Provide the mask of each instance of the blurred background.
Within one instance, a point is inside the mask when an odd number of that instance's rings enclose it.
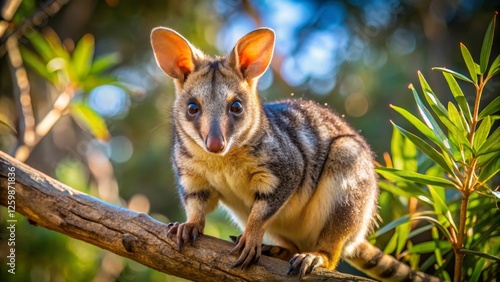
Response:
[[[383,153],[389,151],[392,131],[391,119],[405,126],[403,119],[389,108],[389,104],[406,107],[412,112],[416,111],[408,83],[418,84],[417,70],[421,71],[441,99],[446,101],[451,95],[441,74],[430,69],[436,65],[467,73],[458,45],[463,42],[477,60],[485,31],[493,15],[500,7],[500,1],[490,0],[411,0],[294,1],[290,0],[132,1],[107,0],[37,1],[31,0],[17,1],[1,0],[2,16],[0,30],[0,119],[9,126],[0,124],[0,150],[13,155],[21,152],[29,165],[75,188],[115,204],[146,213],[164,222],[184,220],[185,216],[178,197],[169,159],[171,146],[170,108],[174,98],[173,82],[156,66],[149,42],[150,29],[157,26],[170,26],[207,54],[227,54],[241,36],[260,26],[266,26],[275,30],[277,37],[275,54],[271,67],[260,80],[259,91],[264,102],[285,98],[311,99],[331,107],[362,132],[381,163]],[[6,275],[5,207],[1,207],[0,281],[175,281],[179,280],[90,245],[29,224],[20,215],[16,240],[17,272],[15,276]],[[40,139],[19,136],[43,120],[61,95],[69,95],[71,102],[56,121]],[[240,233],[229,222],[222,211],[216,211],[208,220],[206,233],[224,239]],[[19,50],[27,73],[28,86],[15,70],[15,50]],[[497,78],[482,94],[487,102],[498,96],[500,84]],[[382,220],[388,222],[398,215],[383,207]],[[26,112],[18,102],[27,92],[30,111]],[[500,48],[500,36],[496,33],[492,60]],[[8,38],[13,36],[19,39],[10,45]],[[464,95],[473,99],[473,89]],[[341,271],[353,271],[343,265]]]

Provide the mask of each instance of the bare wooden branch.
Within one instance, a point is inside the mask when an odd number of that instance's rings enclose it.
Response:
[[[230,268],[237,256],[228,255],[233,243],[207,236],[202,236],[191,246],[184,246],[181,252],[177,251],[176,243],[166,236],[166,225],[144,214],[134,212],[121,207],[114,206],[67,186],[20,162],[0,151],[0,205],[8,206],[8,195],[14,195],[15,210],[37,225],[95,245],[124,257],[129,258],[159,271],[180,277],[200,281],[284,281],[299,280],[294,276],[287,276],[288,262],[263,256],[258,264],[244,270]],[[367,279],[319,269],[305,279],[313,281],[372,281]]]
[[[11,75],[14,86],[15,84],[14,95],[19,112],[18,125],[19,130],[18,135],[18,144],[15,155],[17,159],[22,160],[20,161],[26,160],[30,152],[27,148],[33,147],[35,142],[35,121],[30,93],[30,85],[26,70],[24,66],[20,51],[18,45],[18,41],[16,37],[9,37],[6,44],[6,47],[8,51],[8,56],[11,68]]]

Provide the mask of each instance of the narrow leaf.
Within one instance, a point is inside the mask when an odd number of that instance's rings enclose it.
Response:
[[[479,281],[480,276],[484,267],[486,261],[485,258],[480,258],[476,263],[476,264],[473,269],[474,269],[469,281],[471,282],[475,282]]]
[[[471,79],[475,82],[473,83],[477,83],[477,75],[475,68],[475,63],[470,53],[466,47],[463,43],[460,43],[461,52],[467,67],[471,76]]]
[[[412,249],[407,251],[412,254],[416,253],[417,254],[421,254],[433,252],[438,247],[445,252],[446,252],[451,249],[451,245],[450,242],[446,241],[439,241],[437,245],[435,241],[429,241],[425,242],[414,245]]]
[[[403,216],[402,216],[391,222],[387,224],[381,228],[376,232],[375,233],[376,235],[374,236],[378,237],[386,233],[400,225],[406,223],[410,221],[411,215],[407,214]],[[414,213],[419,215],[422,213]]]
[[[84,128],[89,130],[96,138],[104,141],[109,140],[110,136],[106,125],[104,121],[101,116],[100,116],[93,110],[84,104],[80,103],[75,103],[71,105],[70,110],[72,115],[78,123],[82,125]]]
[[[6,120],[4,120],[0,118],[0,125],[4,125],[5,126],[15,133],[17,133],[17,132],[13,126]]]
[[[470,122],[472,119],[470,108],[466,99],[463,93],[454,76],[449,73],[445,72],[443,72],[443,74],[453,95],[455,98],[461,111],[464,115],[466,119]]]
[[[487,68],[489,61],[492,46],[494,37],[494,33],[496,20],[496,12],[495,14],[490,22],[488,27],[484,36],[480,57],[480,74],[484,74]]]
[[[438,231],[436,227],[433,227],[431,231],[432,238],[436,244],[436,248],[435,248],[434,252],[438,266],[442,266],[443,264],[443,260],[441,251],[441,247],[439,244],[439,235]]]
[[[498,262],[500,262],[500,257],[491,254],[475,251],[467,249],[460,249],[461,252],[474,255],[485,258]]]
[[[59,57],[65,60],[66,61],[70,61],[70,55],[68,51],[64,45],[62,44],[60,39],[54,30],[50,29],[46,29],[44,32],[44,36],[51,48],[55,55],[55,57]]]
[[[386,175],[399,177],[399,178],[408,180],[423,184],[440,186],[441,187],[446,187],[457,188],[455,183],[449,180],[439,177],[430,176],[414,172],[400,170],[382,167],[377,167],[375,170],[380,174],[385,177]]]
[[[430,199],[431,197],[429,193],[422,189],[417,189],[414,187],[412,187],[417,185],[408,185],[404,186],[403,184],[406,184],[406,182],[401,182],[395,185],[390,182],[381,179],[378,183],[380,188],[389,192],[394,195],[401,196],[406,198],[411,197],[415,197],[420,201],[424,203],[429,205],[433,205],[433,203]]]
[[[403,150],[404,145],[403,142],[403,136],[397,130],[393,130],[393,133],[391,139],[391,149],[392,167],[398,169],[404,169]]]
[[[482,145],[477,152],[476,156],[480,156],[486,154],[495,152],[500,150],[500,128],[497,128],[486,140]]]
[[[46,62],[43,62],[41,58],[37,55],[25,47],[23,46],[19,46],[20,51],[23,61],[27,66],[33,70],[39,75],[43,77],[49,81],[53,83],[54,82],[54,78],[53,74],[49,73],[46,66]]]
[[[383,251],[384,253],[389,254],[393,253],[395,251],[397,243],[398,234],[399,233],[395,232],[387,244]]]
[[[410,83],[410,88],[412,91],[415,101],[416,101],[419,112],[424,120],[424,121],[433,133],[439,140],[438,145],[447,149],[451,149],[451,147],[448,139],[439,126],[432,115],[431,115],[429,111],[422,102],[419,97],[417,92],[414,87]]]
[[[479,117],[481,119],[489,115],[495,114],[496,113],[500,111],[500,96],[498,96],[491,102],[480,112]]]
[[[30,31],[26,36],[28,38],[35,49],[43,59],[46,63],[50,60],[55,57],[51,47],[50,46],[47,41],[41,34],[34,30]]]
[[[478,178],[479,182],[484,183],[491,179],[493,177],[500,172],[500,158],[493,158],[482,168]]]
[[[120,56],[119,53],[110,53],[97,57],[92,64],[90,71],[90,74],[100,74],[105,71],[117,65],[120,60]]]
[[[499,73],[500,71],[500,55],[498,55],[495,59],[490,67],[488,74],[488,77],[492,77]]]
[[[403,108],[392,105],[389,106],[405,118],[417,129],[428,138],[434,142],[437,145],[441,147],[443,145],[441,141],[440,141],[431,129],[425,124],[412,114]]]
[[[473,145],[473,149],[477,150],[484,144],[487,138],[493,124],[490,116],[488,116],[484,119],[483,119],[481,123],[474,136]]]
[[[94,52],[94,37],[90,34],[85,34],[78,42],[73,53],[72,60],[72,64],[78,79],[81,81],[87,76],[90,71],[91,66]]]
[[[466,120],[464,116],[459,113],[458,110],[453,103],[449,102],[448,104],[448,108],[449,118],[450,119],[452,123],[456,125],[460,131],[467,135],[469,131],[469,127]]]
[[[389,223],[385,225],[377,231],[375,233],[375,237],[378,237],[386,233],[400,225],[408,222],[413,219],[411,218],[414,217],[420,217],[434,214],[434,212],[428,211],[425,211],[421,212],[416,212],[412,214],[407,214],[396,219]]]
[[[447,228],[440,222],[436,219],[429,216],[416,216],[411,219],[413,220],[423,220],[427,221],[431,223],[435,226],[444,234],[448,241],[451,241],[452,239],[451,235]]]
[[[413,171],[417,172],[418,168],[417,153],[417,149],[416,145],[407,138],[404,138],[403,143],[403,157],[405,161],[404,164],[404,169],[409,171]]]
[[[428,156],[443,168],[447,172],[453,175],[452,167],[445,159],[441,153],[436,150],[426,142],[417,136],[409,132],[393,123],[393,126],[407,138],[417,146],[422,152]]]
[[[474,83],[473,81],[464,75],[462,74],[449,69],[441,67],[435,67],[431,69],[441,71],[444,73],[448,73],[459,79],[470,83]]]
[[[398,233],[397,246],[396,250],[396,254],[399,255],[402,251],[406,244],[411,228],[410,222],[407,222],[402,224],[396,228],[396,232]]]

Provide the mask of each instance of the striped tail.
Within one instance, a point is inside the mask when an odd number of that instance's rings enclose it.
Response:
[[[343,258],[347,261],[354,267],[366,274],[376,279],[383,281],[440,281],[437,277],[421,272],[413,270],[407,265],[399,261],[393,257],[384,253],[379,249],[371,244],[367,241],[364,241],[356,247],[355,255]]]

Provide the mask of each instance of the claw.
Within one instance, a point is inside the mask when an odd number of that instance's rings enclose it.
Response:
[[[295,254],[292,258],[289,263],[290,263],[289,269],[287,275],[292,274],[299,274],[300,279],[304,278],[307,274],[311,273],[316,267],[323,265],[323,258],[321,255],[314,253],[304,253],[300,254]]]
[[[261,243],[254,242],[253,240],[246,240],[247,237],[241,236],[236,237],[231,235],[231,241],[237,241],[237,245],[230,251],[230,254],[241,253],[234,265],[232,265],[232,268],[240,267],[242,270],[253,263],[257,263],[259,261],[261,253]]]
[[[199,226],[199,224],[193,223],[184,223],[180,224],[176,222],[167,224],[168,232],[167,230],[167,235],[171,240],[174,235],[177,242],[177,247],[180,252],[184,243],[188,243],[196,241],[200,233],[202,233],[203,225]]]
[[[242,235],[236,236],[230,235],[229,237],[232,242],[236,244],[238,244],[240,239]]]

